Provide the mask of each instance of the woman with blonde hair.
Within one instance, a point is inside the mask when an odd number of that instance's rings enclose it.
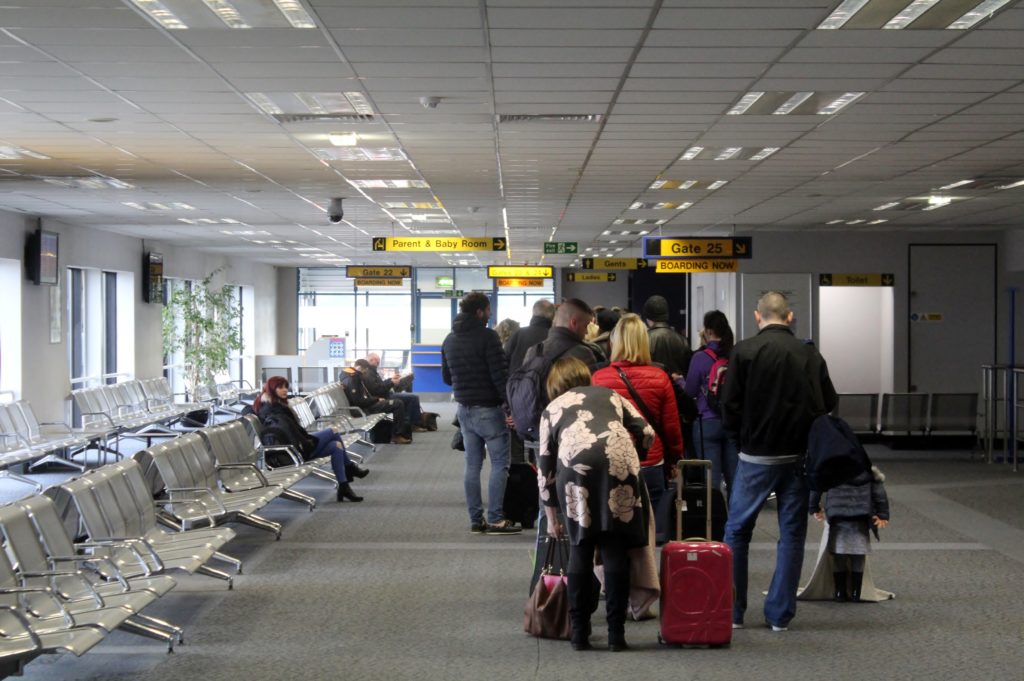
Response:
[[[596,372],[593,377],[593,384],[608,387],[630,402],[649,421],[657,436],[644,462],[642,473],[651,497],[652,504],[656,509],[666,487],[666,478],[671,478],[677,461],[683,457],[683,442],[676,400],[670,377],[663,369],[652,363],[648,331],[641,317],[631,312],[622,316],[612,331],[610,339],[611,349],[611,365]],[[660,515],[655,521],[664,523]],[[663,529],[660,525],[657,529],[660,535]]]
[[[574,357],[559,358],[551,367],[545,388],[551,400],[541,417],[538,468],[539,486],[551,536],[570,538],[570,555],[567,584],[572,646],[576,651],[590,649],[590,616],[596,605],[591,585],[595,551],[600,551],[604,569],[609,651],[626,650],[624,630],[630,583],[629,549],[647,544],[648,534],[644,518],[637,443],[645,451],[655,434],[631,404],[607,388],[591,385],[588,366]],[[557,512],[560,507],[566,521],[563,526]]]

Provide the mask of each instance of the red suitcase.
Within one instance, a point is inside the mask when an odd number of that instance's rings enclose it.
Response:
[[[676,540],[665,544],[662,549],[660,578],[661,588],[659,642],[686,645],[727,645],[731,642],[733,594],[732,571],[732,553],[729,545],[700,538],[685,540],[677,534]],[[711,490],[711,462],[700,460],[681,460],[679,465],[697,465],[706,467],[707,511],[706,537],[711,537]],[[679,475],[676,500],[677,532],[681,532],[684,508],[683,493],[683,475]]]

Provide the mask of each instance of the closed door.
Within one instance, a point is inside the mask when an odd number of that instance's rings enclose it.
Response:
[[[996,360],[996,294],[997,250],[994,244],[974,245],[910,245],[909,341],[908,383],[911,392],[978,392],[980,383],[980,367]]]

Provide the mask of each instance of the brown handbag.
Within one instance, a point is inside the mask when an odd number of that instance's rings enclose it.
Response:
[[[567,577],[563,574],[552,574],[551,565],[557,545],[561,545],[562,550],[567,550],[567,542],[564,540],[548,541],[548,548],[543,571],[526,603],[524,610],[524,631],[536,637],[565,640],[570,639],[571,631],[569,615],[569,603],[567,587]]]

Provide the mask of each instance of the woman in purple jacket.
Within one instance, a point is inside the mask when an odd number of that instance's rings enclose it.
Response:
[[[698,457],[712,462],[713,485],[717,489],[730,490],[738,463],[738,448],[734,435],[726,432],[713,394],[709,404],[709,375],[713,366],[722,358],[727,358],[734,344],[733,332],[725,315],[721,311],[713,310],[705,313],[701,335],[704,346],[693,354],[686,377],[684,390],[687,396],[696,401],[699,417],[695,435]]]

